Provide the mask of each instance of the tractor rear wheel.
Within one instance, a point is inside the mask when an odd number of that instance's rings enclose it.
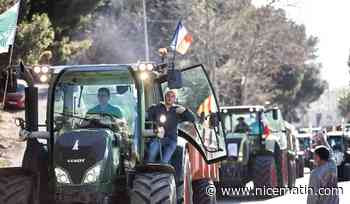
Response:
[[[215,186],[212,180],[208,179],[201,179],[192,182],[193,192],[193,203],[204,204],[215,204],[216,202],[216,191]]]
[[[254,186],[257,187],[265,187],[263,186],[270,187],[277,187],[278,185],[277,171],[276,166],[276,162],[273,156],[257,156],[255,160],[253,171],[253,178]]]
[[[156,172],[158,173],[144,173],[136,174],[133,182],[133,186],[131,192],[131,196],[130,198],[131,204],[176,204],[177,200],[176,199],[176,188],[174,176],[173,174],[166,173],[162,173]]]
[[[350,181],[350,163],[345,163],[341,165],[341,179],[343,179],[345,181]]]
[[[36,190],[37,182],[37,176],[30,172],[26,170],[19,168],[5,168],[0,170],[0,204],[38,204],[38,198]]]

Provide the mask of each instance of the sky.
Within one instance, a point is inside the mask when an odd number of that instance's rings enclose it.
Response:
[[[331,89],[349,86],[350,82],[349,69],[347,62],[349,56],[350,50],[350,0],[344,0],[328,1],[324,0],[281,0],[275,6],[284,8],[287,12],[287,16],[300,24],[305,24],[307,35],[317,36],[319,39],[318,49],[319,48],[318,53],[319,57],[317,61],[323,64],[322,73],[322,78],[328,81]],[[257,7],[271,1],[263,0],[253,0],[253,2]]]

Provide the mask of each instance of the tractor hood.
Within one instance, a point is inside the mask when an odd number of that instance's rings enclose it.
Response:
[[[108,139],[112,133],[108,130],[104,129],[81,129],[63,133],[56,141],[54,151],[54,155],[55,167],[58,167],[64,170],[68,174],[70,179],[70,183],[75,184],[81,184],[83,181],[86,172],[90,169],[100,161],[104,160],[107,155],[107,145]]]

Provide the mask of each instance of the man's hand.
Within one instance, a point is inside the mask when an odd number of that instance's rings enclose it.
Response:
[[[183,114],[186,110],[186,108],[180,105],[179,104],[176,108],[176,113],[179,114]]]
[[[164,127],[158,127],[157,136],[162,139],[163,137],[164,139],[165,131]]]

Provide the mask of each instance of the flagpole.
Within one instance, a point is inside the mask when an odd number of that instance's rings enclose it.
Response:
[[[9,66],[10,67],[12,63],[12,59],[13,51],[15,43],[16,34],[17,30],[17,25],[18,21],[19,11],[21,3],[21,0],[19,0],[18,4],[19,3],[17,10],[17,16],[15,26],[16,24],[15,32],[15,36],[14,34],[13,41],[11,47],[10,53]]]
[[[3,110],[5,107],[5,100],[7,95],[8,85],[10,78],[11,76],[12,78],[12,72],[10,67],[11,67],[12,62],[13,48],[14,46],[13,45],[9,45],[11,46],[10,53],[9,63],[7,69],[7,74],[6,78],[5,87],[3,98],[2,104]]]
[[[19,4],[17,10],[17,16],[15,26],[16,24],[15,32],[15,36],[14,34],[12,45],[9,46],[11,46],[10,51],[9,63],[7,69],[7,73],[5,85],[4,96],[3,94],[2,108],[5,109],[5,102],[7,94],[8,85],[10,78],[11,76],[12,78],[12,72],[10,68],[12,63],[12,59],[14,46],[15,40],[17,29],[18,18],[19,14],[19,10],[21,2],[21,0],[19,0]]]

